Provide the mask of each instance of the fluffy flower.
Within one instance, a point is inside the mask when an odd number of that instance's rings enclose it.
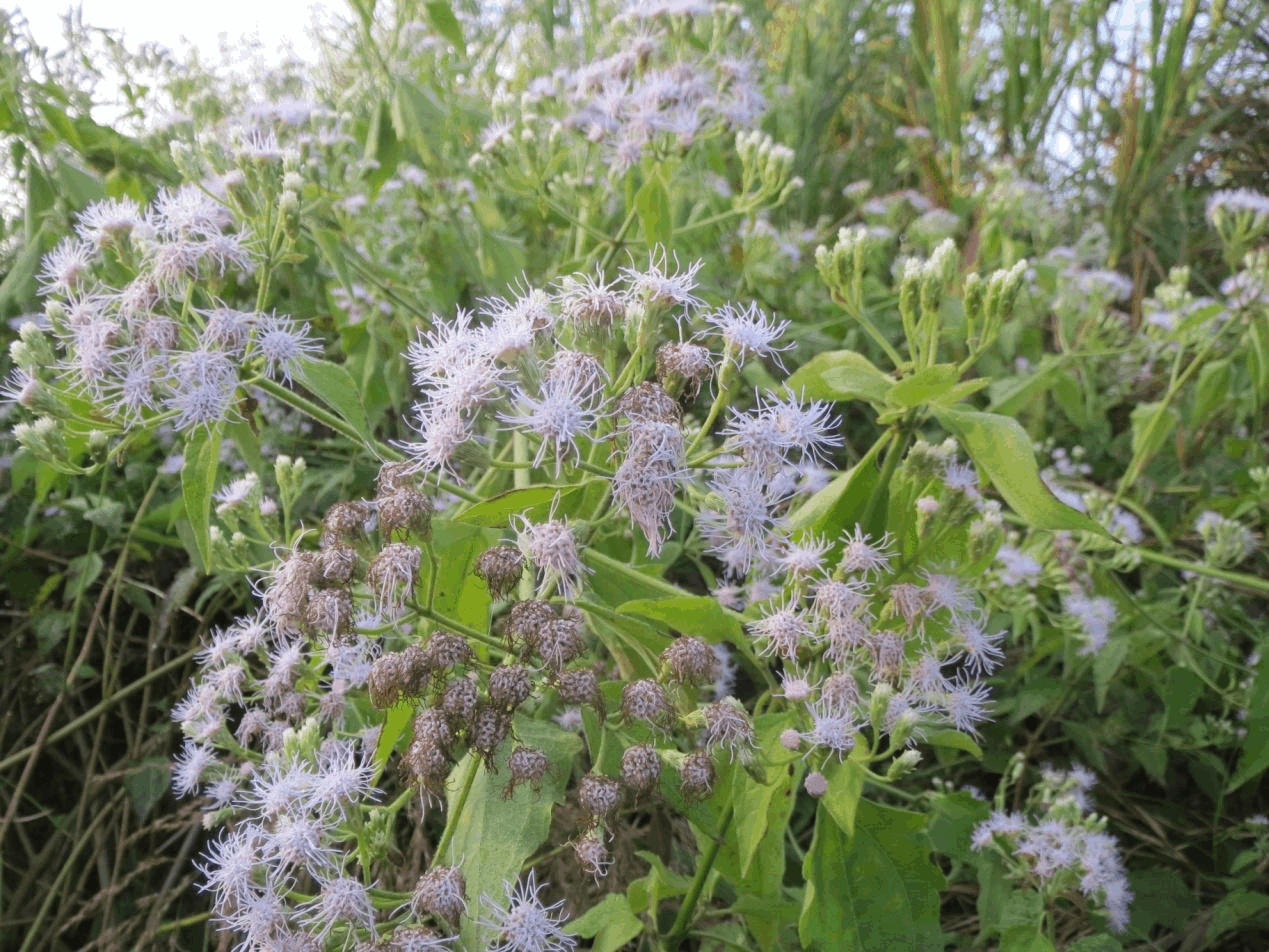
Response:
[[[501,903],[485,894],[482,899],[490,914],[490,918],[475,920],[480,925],[497,933],[497,942],[488,946],[488,952],[567,952],[575,947],[576,939],[561,929],[563,918],[559,913],[563,906],[563,900],[547,906],[541,901],[538,895],[542,888],[536,881],[535,871],[531,870],[522,882],[505,884],[505,900]]]

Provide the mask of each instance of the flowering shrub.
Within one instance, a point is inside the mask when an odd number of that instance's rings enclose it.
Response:
[[[0,221],[0,306],[12,317],[1,556],[18,667],[7,695],[2,936],[27,949],[218,945],[248,950],[894,949],[1111,950],[1128,947],[1253,948],[1269,902],[1262,794],[1269,753],[1263,625],[1269,317],[1266,201],[1225,118],[1262,59],[1219,12],[1155,10],[1149,64],[1109,40],[1103,12],[1007,3],[977,12],[908,5],[668,2],[474,5],[354,2],[320,29],[320,61],[231,76],[80,29],[70,60],[45,57],[7,17],[4,172],[22,184],[27,208]],[[91,113],[95,48],[111,56],[127,111],[113,129]]]

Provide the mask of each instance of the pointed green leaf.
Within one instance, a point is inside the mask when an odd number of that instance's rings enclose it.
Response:
[[[353,427],[366,445],[370,445],[372,441],[370,429],[359,391],[351,375],[341,366],[322,360],[308,360],[300,363],[295,376],[300,383]]]
[[[926,817],[862,800],[858,806],[854,836],[848,836],[824,808],[818,812],[813,840],[802,867],[806,884],[798,933],[804,947],[841,952],[885,952],[941,952],[943,945],[939,919],[939,892],[945,884],[944,876],[930,858],[930,842],[924,830]]]
[[[668,247],[673,237],[673,223],[669,195],[659,175],[653,174],[640,189],[635,198],[635,204],[644,232],[647,243],[651,246],[660,245]]]
[[[1033,443],[1021,425],[1011,418],[995,414],[967,410],[935,409],[933,414],[957,439],[976,464],[983,470],[999,494],[1015,513],[1032,527],[1053,530],[1081,530],[1111,538],[1104,528],[1087,516],[1058,501],[1041,479],[1035,461]]]
[[[211,562],[210,521],[211,503],[219,461],[221,431],[219,425],[210,428],[200,427],[194,429],[186,439],[181,474],[182,497],[195,548],[194,555],[202,571],[209,572]]]
[[[592,940],[591,952],[615,952],[643,932],[643,922],[633,913],[630,900],[625,894],[611,893],[565,928],[568,933]]]
[[[495,939],[493,931],[475,922],[490,912],[482,903],[483,895],[505,904],[505,885],[519,880],[524,862],[544,843],[549,833],[554,803],[562,801],[565,785],[572,772],[573,761],[582,748],[580,738],[557,727],[553,722],[517,717],[513,737],[509,737],[494,755],[494,762],[501,767],[499,775],[491,774],[474,754],[470,754],[453,770],[447,785],[447,800],[451,809],[446,826],[454,828],[448,850],[438,861],[447,864],[462,864],[474,916],[463,916],[461,933],[463,948],[484,949]],[[529,783],[520,785],[509,798],[503,796],[507,783],[506,758],[517,741],[544,751],[552,767],[536,792]],[[461,809],[457,809],[461,792],[470,779],[471,787]]]
[[[818,354],[796,371],[787,381],[787,386],[796,393],[803,393],[810,399],[839,401],[863,399],[877,406],[884,405],[894,381],[862,355],[849,349]]]
[[[552,504],[580,488],[576,485],[557,486],[532,486],[509,490],[467,508],[454,516],[455,521],[492,528],[499,528],[507,526],[511,517],[541,510],[545,511]]]
[[[451,4],[442,0],[434,0],[426,4],[426,9],[429,20],[439,33],[465,56],[466,52],[465,43],[461,26],[453,11]]]

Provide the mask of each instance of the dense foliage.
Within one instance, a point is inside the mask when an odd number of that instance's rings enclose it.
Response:
[[[660,0],[477,4],[359,0],[315,26],[318,58],[277,63],[242,45],[217,66],[70,22],[61,53],[35,46],[20,15],[2,13],[0,309],[8,320],[0,561],[4,597],[0,934],[6,949],[173,948],[428,950],[998,949],[1002,952],[1261,949],[1269,939],[1269,680],[1264,522],[1269,505],[1269,218],[1263,5],[940,0],[906,3]]]

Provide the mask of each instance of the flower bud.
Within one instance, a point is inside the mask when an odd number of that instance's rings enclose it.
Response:
[[[814,797],[819,798],[823,796],[827,793],[829,785],[828,781],[825,775],[817,770],[807,775],[804,782],[804,787],[807,793]]]
[[[919,750],[912,749],[905,751],[889,765],[886,775],[887,780],[898,780],[910,773],[919,763],[922,755]]]

